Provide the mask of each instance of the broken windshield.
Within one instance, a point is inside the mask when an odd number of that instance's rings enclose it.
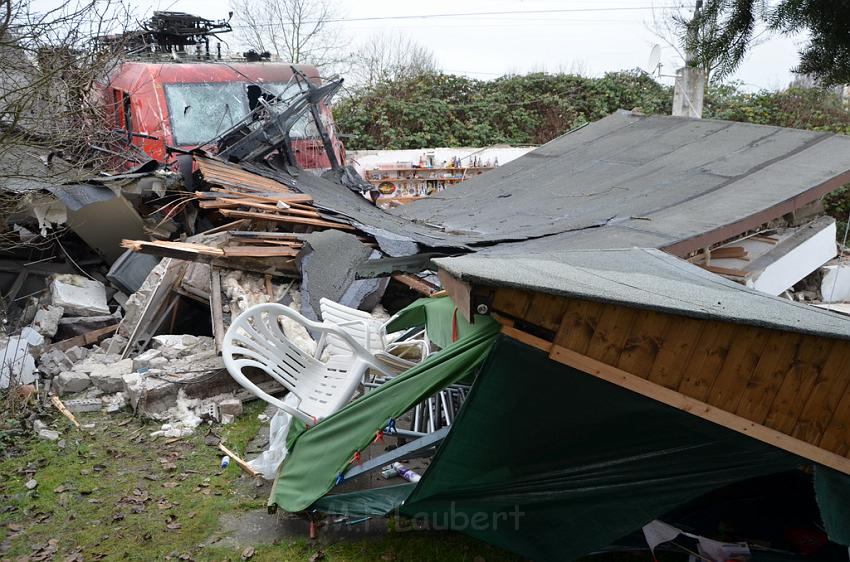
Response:
[[[198,83],[166,84],[165,89],[175,144],[182,146],[194,146],[208,142],[219,134],[229,129],[246,116],[248,112],[248,104],[244,84],[237,82],[228,83]]]
[[[239,82],[225,82],[221,83],[197,83],[165,84],[165,90],[175,144],[179,146],[195,146],[204,144],[231,128],[250,113],[248,84]],[[317,132],[309,113],[305,113],[293,126],[290,132],[293,139],[317,137]],[[263,89],[274,95],[282,95],[284,100],[298,94],[300,90],[296,84],[263,84]]]

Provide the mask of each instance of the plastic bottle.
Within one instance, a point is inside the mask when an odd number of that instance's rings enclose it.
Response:
[[[223,469],[229,468],[228,467],[230,463],[230,457],[226,455],[224,456],[223,456],[220,463],[220,467]]]
[[[403,464],[399,462],[394,462],[392,466],[393,466],[401,477],[410,482],[415,483],[420,481],[421,475],[415,472]]]

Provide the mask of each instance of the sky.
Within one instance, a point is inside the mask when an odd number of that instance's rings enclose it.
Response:
[[[647,67],[653,44],[661,45],[661,81],[671,83],[670,77],[682,63],[679,55],[652,31],[652,22],[677,6],[692,12],[692,1],[638,0],[432,0],[426,2],[407,2],[396,0],[335,0],[338,15],[344,19],[472,12],[575,10],[570,12],[463,16],[426,19],[418,18],[375,21],[347,21],[336,24],[350,45],[381,32],[400,33],[431,49],[435,53],[440,70],[481,79],[492,79],[507,73],[522,74],[532,71],[578,71],[585,75],[598,76],[610,71]],[[781,36],[770,37],[766,33],[732,78],[741,82],[746,90],[775,89],[786,87],[793,77],[790,70],[798,61],[798,46],[804,38]],[[226,18],[230,9],[229,0],[153,0],[152,9],[183,11],[213,19]]]

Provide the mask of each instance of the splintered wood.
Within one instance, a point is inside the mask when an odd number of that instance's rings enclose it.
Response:
[[[334,229],[357,234],[363,243],[374,247],[376,243],[373,237],[358,232],[356,228],[316,209],[310,195],[298,193],[283,183],[247,171],[234,164],[197,156],[195,160],[207,186],[208,191],[195,191],[193,195],[200,209],[231,221],[203,233],[208,234],[239,229],[238,233],[230,232],[224,246],[174,241],[123,240],[122,246],[135,252],[190,261],[197,261],[214,264],[218,266],[267,273],[268,265],[263,265],[263,260],[284,260],[285,265],[275,269],[292,271],[303,244],[298,235],[318,230]]]

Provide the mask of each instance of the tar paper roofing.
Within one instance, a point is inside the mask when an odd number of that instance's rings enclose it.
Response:
[[[567,134],[495,170],[465,181],[463,185],[391,211],[394,215],[411,220],[419,229],[426,225],[440,231],[444,240],[476,246],[529,240],[532,248],[549,249],[553,247],[616,248],[636,246],[662,248],[678,255],[709,245],[781,216],[850,181],[850,138],[833,134],[724,121],[641,115],[622,111]]]
[[[489,286],[502,286],[690,316],[850,340],[850,320],[838,314],[753,290],[706,271],[683,260],[656,249],[632,248],[609,250],[569,250],[528,255],[507,253],[475,254],[433,260],[438,266],[465,282]]]

